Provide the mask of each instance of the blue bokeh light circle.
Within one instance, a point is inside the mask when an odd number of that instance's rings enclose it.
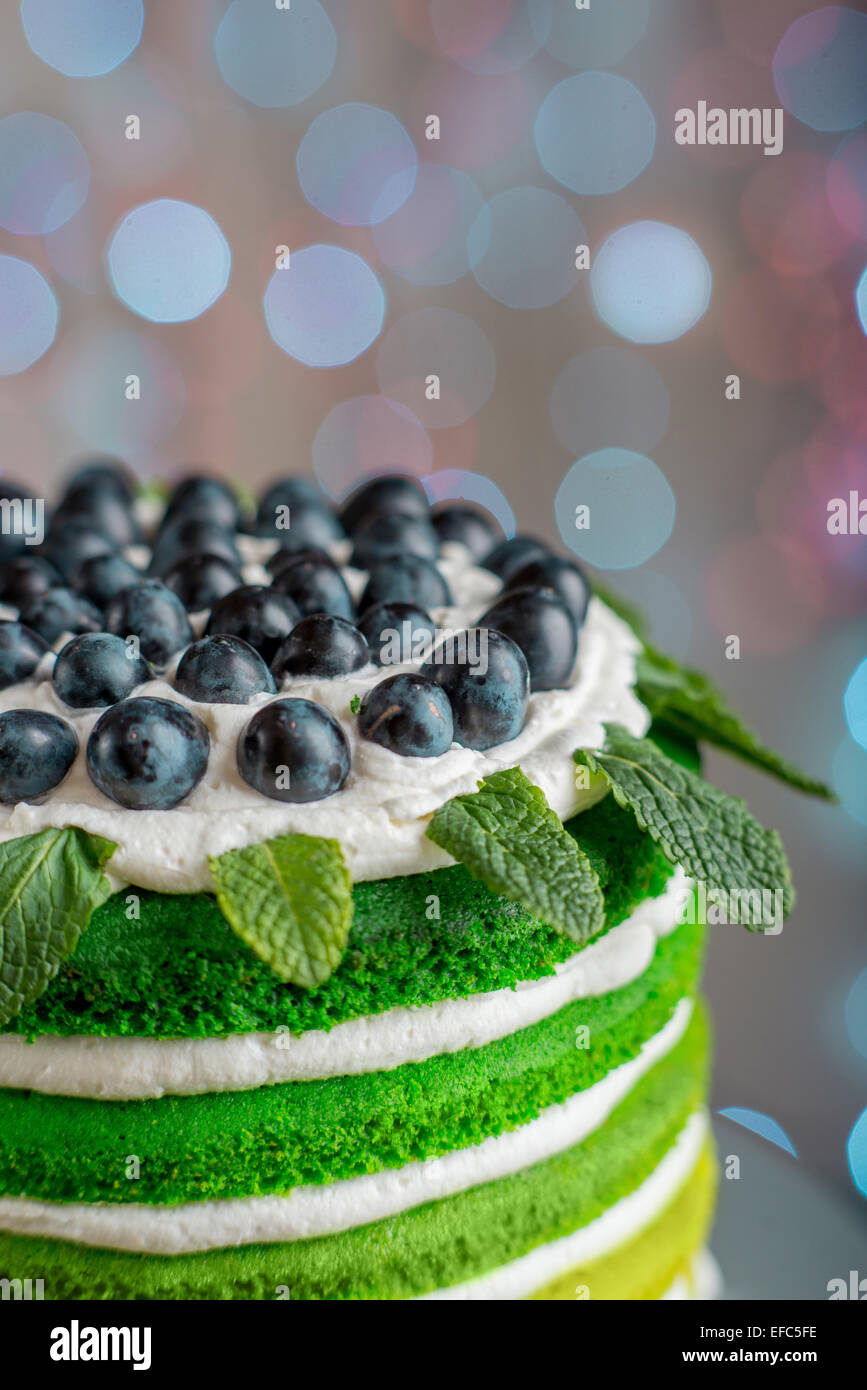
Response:
[[[385,295],[379,280],[368,264],[354,252],[333,245],[316,244],[291,254],[289,266],[275,270],[265,292],[263,303],[269,333],[278,347],[300,362],[312,367],[334,367],[351,362],[367,349],[381,332],[385,311]]]
[[[586,562],[603,569],[628,569],[642,564],[661,549],[672,533],[676,514],[676,498],[666,477],[650,458],[629,450],[606,447],[577,460],[567,472],[555,498],[555,516],[559,532],[566,546]],[[587,514],[577,510],[589,508],[589,525],[579,527],[575,522],[588,520]]]
[[[847,1142],[847,1156],[850,1170],[855,1186],[867,1197],[867,1109],[865,1109],[854,1125]]]
[[[17,235],[43,235],[53,232],[74,216],[86,199],[90,182],[90,165],[80,141],[64,122],[38,112],[22,111],[0,119],[0,226]]]
[[[228,283],[232,256],[224,234],[208,212],[194,204],[172,199],[160,199],[135,207],[123,217],[110,242],[107,255],[108,272],[116,295],[134,312],[155,322],[176,322],[192,320],[206,311],[223,293]]]
[[[848,736],[841,741],[833,757],[831,781],[843,808],[851,817],[862,825],[867,826],[867,751]]]
[[[650,17],[650,0],[604,0],[603,4],[595,0],[588,8],[579,10],[571,0],[565,0],[555,6],[553,22],[545,48],[559,61],[575,69],[615,66],[646,33]]]
[[[496,358],[492,345],[483,330],[470,318],[452,309],[431,306],[412,311],[396,321],[388,330],[377,353],[377,373],[380,391],[392,400],[402,401],[428,429],[451,428],[465,423],[487,402],[493,391],[496,374]]]
[[[490,3],[475,10],[466,0],[430,0],[429,15],[434,37],[445,55],[467,70],[479,75],[500,75],[515,71],[531,59],[545,43],[551,31],[553,0],[499,0],[502,13],[497,15]]]
[[[550,418],[558,439],[571,453],[591,452],[610,445],[643,452],[653,449],[667,431],[670,412],[670,396],[664,380],[654,365],[635,350],[615,345],[605,345],[586,350],[566,363],[553,384],[549,401]]]
[[[143,0],[20,0],[20,15],[26,39],[34,54],[48,65],[69,77],[82,78],[101,76],[114,70],[128,58],[140,42],[144,20]]]
[[[773,79],[779,99],[784,108],[805,125],[820,131],[852,130],[867,120],[867,15],[845,6],[824,6],[795,19],[781,39],[772,62]]]
[[[867,657],[858,666],[847,684],[844,694],[844,708],[846,720],[851,736],[863,749],[867,750]]]
[[[855,295],[856,312],[862,329],[867,335],[867,268],[865,268],[856,286]]]
[[[417,179],[418,157],[413,143],[401,122],[388,111],[364,103],[350,102],[325,111],[315,118],[301,139],[296,159],[299,183],[306,199],[318,211],[343,226],[371,226],[392,216],[412,194]]]
[[[0,254],[0,376],[15,375],[27,369],[47,351],[55,339],[59,314],[57,301],[51,288],[37,269],[27,261]]]
[[[150,452],[173,432],[183,415],[186,397],[184,380],[171,354],[158,342],[130,329],[107,331],[97,328],[67,339],[57,353],[63,352],[63,367],[54,403],[64,430],[72,429],[86,447],[100,452],[128,456],[141,451]],[[129,393],[135,378],[136,394]]]
[[[485,201],[476,184],[468,174],[444,164],[420,164],[414,192],[394,214],[374,227],[372,235],[379,256],[388,267],[402,278],[416,285],[437,286],[455,282],[468,272],[467,233]]]
[[[422,480],[431,505],[446,501],[468,501],[484,508],[496,519],[507,539],[516,535],[517,523],[513,509],[499,485],[485,475],[459,468],[447,468],[432,474]]]
[[[710,302],[713,276],[704,254],[690,235],[678,227],[655,221],[639,221],[622,227],[610,235],[596,254],[590,272],[590,286],[595,309],[601,320],[622,337],[637,343],[659,343],[673,341],[689,331],[703,316]]]
[[[291,0],[290,7],[278,9],[273,0],[233,0],[219,24],[214,41],[215,54],[222,78],[235,92],[251,103],[263,108],[286,108],[302,103],[320,88],[332,74],[337,50],[336,32],[323,6],[316,0]]]
[[[633,181],[650,162],[655,149],[656,123],[652,110],[638,88],[626,78],[611,73],[590,71],[564,79],[551,90],[539,109],[534,128],[535,143],[540,161],[547,172],[560,183],[579,194],[602,195],[618,191]]]
[[[487,202],[474,219],[467,238],[468,259],[478,284],[493,298],[513,309],[530,309],[548,307],[564,297],[576,286],[584,272],[575,267],[577,246],[586,244],[586,232],[578,214],[561,195],[534,186],[521,186],[496,195]]]

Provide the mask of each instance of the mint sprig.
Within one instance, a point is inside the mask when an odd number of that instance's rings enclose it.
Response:
[[[111,886],[102,869],[117,845],[74,826],[62,829],[53,828],[0,843],[0,1028],[43,993],[63,962],[71,955],[92,914],[111,894]]]
[[[604,902],[599,880],[588,859],[549,805],[543,793],[517,767],[492,774],[479,783],[479,791],[454,797],[435,813],[426,835],[447,851],[494,892],[521,905],[562,934],[581,944],[600,932],[604,924]]]
[[[650,739],[636,739],[621,727],[608,725],[604,749],[596,754],[580,750],[574,754],[576,762],[605,777],[618,804],[633,814],[639,826],[651,835],[668,859],[716,894],[737,896],[740,903],[754,893],[781,891],[784,915],[795,902],[790,871],[778,832],[762,828],[742,800],[727,795],[705,782],[700,776],[666,756]]]
[[[649,712],[658,729],[699,741],[705,741],[777,777],[798,790],[829,800],[836,800],[834,793],[822,782],[805,774],[792,763],[768,748],[740,718],[721,691],[702,673],[682,666],[671,658],[646,645],[637,662],[636,693]]]
[[[300,834],[288,834],[250,847],[208,857],[220,910],[235,933],[283,980],[312,990],[326,981],[342,959],[352,920],[353,904],[351,881],[338,841]]]

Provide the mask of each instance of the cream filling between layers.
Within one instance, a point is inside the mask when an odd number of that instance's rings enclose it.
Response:
[[[521,1128],[488,1138],[477,1145],[393,1169],[326,1184],[302,1186],[285,1195],[163,1205],[91,1203],[53,1203],[21,1197],[0,1198],[0,1228],[18,1234],[58,1238],[92,1246],[165,1255],[199,1252],[238,1245],[301,1240],[340,1232],[374,1222],[519,1171],[579,1143],[601,1126],[644,1074],[675,1047],[686,1031],[693,1011],[693,1000],[682,999],[667,1023],[645,1043],[636,1057],[612,1070],[598,1083],[547,1109]],[[642,1203],[638,1203],[639,1216],[646,1220]]]
[[[674,1144],[648,1178],[636,1189],[622,1198],[593,1221],[557,1241],[548,1243],[478,1279],[441,1289],[423,1296],[423,1300],[513,1300],[525,1298],[572,1269],[603,1257],[635,1237],[666,1209],[697,1165],[709,1130],[707,1111],[699,1109],[690,1117]]]
[[[18,1035],[0,1035],[0,1086],[108,1100],[159,1098],[163,1095],[243,1090],[274,1083],[371,1072],[487,1044],[542,1020],[576,999],[609,993],[633,981],[649,967],[658,939],[671,933],[679,923],[689,880],[678,868],[659,897],[644,900],[626,920],[555,968],[556,974],[508,988],[420,1006],[400,1007],[337,1024],[332,1030],[312,1030],[295,1036],[289,1032],[238,1034],[223,1038],[179,1039],[44,1035],[30,1042]]]
[[[244,705],[198,703],[185,698],[171,686],[172,666],[161,679],[142,684],[135,692],[177,701],[195,711],[212,735],[209,762],[203,781],[183,803],[172,810],[134,811],[125,809],[99,792],[86,773],[86,739],[103,710],[72,710],[56,697],[50,679],[20,683],[0,692],[0,711],[23,707],[40,709],[69,721],[78,733],[81,749],[67,779],[40,804],[20,803],[0,816],[0,842],[54,826],[76,825],[118,843],[107,870],[115,888],[127,883],[166,893],[214,890],[207,857],[295,831],[339,840],[353,882],[427,871],[455,862],[425,835],[433,812],[455,795],[476,791],[480,778],[518,764],[563,819],[596,803],[607,790],[601,777],[579,788],[572,754],[576,748],[599,749],[605,738],[605,722],[621,723],[637,737],[646,733],[650,717],[633,692],[638,642],[629,628],[597,599],[592,599],[581,634],[575,670],[568,688],[531,694],[525,727],[516,739],[483,752],[457,746],[436,758],[403,757],[360,737],[349,703],[392,673],[418,669],[418,663],[380,668],[369,665],[353,676],[330,680],[287,679],[280,694],[308,698],[332,711],[350,744],[352,767],[344,788],[325,800],[297,806],[269,799],[242,781],[235,762],[238,738],[256,709],[276,697],[263,695]],[[448,547],[440,564],[458,605],[432,614],[440,628],[460,629],[475,622],[501,587],[495,576],[466,562],[464,547]],[[365,579],[359,571],[347,570],[347,580],[356,591]],[[54,657],[47,655],[39,674],[50,675]]]

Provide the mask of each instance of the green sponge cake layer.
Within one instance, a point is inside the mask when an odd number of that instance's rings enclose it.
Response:
[[[443,1154],[528,1123],[547,1107],[596,1084],[612,1070],[636,1057],[643,1045],[667,1023],[680,1000],[695,993],[701,965],[703,928],[687,924],[659,942],[649,969],[626,987],[570,1004],[537,1024],[486,1045],[374,1073],[260,1087],[252,1090],[119,1102],[60,1097],[19,1090],[0,1091],[0,1193],[69,1201],[168,1202],[282,1192],[300,1184],[325,1183]],[[128,1155],[141,1159],[140,1178],[127,1181]]]
[[[603,1124],[579,1144],[519,1172],[339,1234],[270,1245],[250,1245],[198,1254],[164,1257],[98,1249],[39,1237],[0,1236],[0,1271],[7,1278],[43,1278],[46,1298],[139,1298],[272,1299],[285,1287],[295,1299],[396,1299],[419,1296],[476,1280],[588,1225],[652,1177],[701,1105],[706,1083],[707,1039],[703,1015],[697,1011],[682,1041],[640,1081]]]
[[[694,1256],[702,1248],[711,1223],[716,1185],[716,1170],[709,1145],[703,1153],[693,1174],[663,1214],[637,1237],[605,1256],[575,1267],[531,1295],[534,1300],[554,1301],[595,1300],[659,1300],[680,1277],[691,1285]]]
[[[76,949],[44,994],[10,1021],[8,1031],[33,1036],[41,1034],[199,1038],[260,1031],[327,1029],[350,1018],[503,988],[547,975],[576,952],[576,945],[515,904],[491,892],[460,865],[432,872],[354,885],[354,918],[346,955],[327,983],[312,992],[283,982],[233,933],[208,894],[164,895],[129,889],[117,894],[95,912]],[[568,824],[596,869],[605,896],[606,930],[624,919],[645,898],[661,893],[673,869],[648,836],[619,817],[610,797]]]

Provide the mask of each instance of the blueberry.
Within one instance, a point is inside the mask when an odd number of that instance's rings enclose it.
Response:
[[[95,786],[109,798],[132,810],[171,809],[191,793],[202,779],[208,765],[209,737],[206,726],[196,715],[178,703],[154,697],[136,697],[110,706],[96,722],[88,740],[86,754],[88,773]]]
[[[574,617],[565,602],[551,589],[522,588],[505,593],[479,620],[479,625],[496,629],[512,639],[521,649],[527,659],[532,691],[561,688],[567,685],[574,667],[577,651],[578,629]]]
[[[188,476],[178,483],[172,493],[167,505],[164,522],[180,518],[191,518],[212,523],[231,532],[238,528],[240,517],[237,498],[232,488],[222,480],[208,476]]]
[[[450,637],[438,646],[421,669],[421,673],[437,683],[447,693],[453,712],[455,741],[468,748],[485,750],[516,738],[524,727],[530,690],[530,677],[526,657],[513,640],[496,630],[477,628]]]
[[[244,704],[258,694],[275,694],[277,689],[273,676],[257,651],[239,637],[226,634],[202,637],[189,646],[183,655],[177,669],[173,684],[178,691],[189,699],[201,702]]]
[[[0,689],[5,689],[32,676],[44,653],[49,650],[49,643],[36,632],[19,622],[0,620]]]
[[[217,555],[236,568],[240,567],[241,559],[233,533],[214,521],[183,515],[179,515],[164,524],[155,539],[149,569],[154,576],[161,577],[190,555],[207,553]]]
[[[494,573],[506,584],[514,573],[532,560],[543,560],[549,553],[548,548],[541,542],[532,537],[521,535],[517,535],[494,546],[480,561],[480,565]]]
[[[339,791],[348,776],[350,765],[349,745],[341,726],[330,712],[311,701],[295,698],[286,698],[269,703],[255,713],[238,740],[237,759],[239,771],[244,781],[267,797],[285,802],[304,803],[323,799]]]
[[[56,529],[53,525],[40,551],[60,572],[69,584],[78,566],[89,557],[116,552],[117,546],[107,537],[96,531],[91,524],[79,516],[62,521]]]
[[[40,635],[50,646],[66,631],[71,634],[100,631],[104,626],[102,612],[82,595],[67,587],[56,587],[34,597],[21,606],[19,616],[22,622]]]
[[[554,555],[548,555],[542,559],[530,561],[511,577],[506,592],[521,588],[551,588],[563,601],[569,609],[579,629],[584,622],[591,593],[589,584],[582,570],[573,562]]]
[[[166,573],[164,583],[176,594],[187,609],[192,612],[209,609],[221,599],[239,587],[242,582],[240,570],[221,556],[205,553],[196,553],[182,559]]]
[[[63,580],[58,570],[43,556],[25,554],[9,560],[0,573],[0,601],[17,608],[29,599],[47,591],[49,588],[62,586]]]
[[[62,719],[41,711],[29,709],[14,709],[0,714],[0,802],[11,804],[21,801],[33,801],[56,787],[66,776],[75,759],[78,749],[78,739],[72,727]]]
[[[96,490],[112,492],[121,501],[128,505],[133,502],[137,485],[134,476],[121,461],[109,457],[93,459],[77,468],[69,477],[63,501],[90,496]]]
[[[328,500],[319,485],[311,478],[303,476],[286,476],[274,480],[263,493],[260,500],[258,512],[260,516],[273,517],[280,506],[309,505],[329,507]]]
[[[283,542],[290,535],[306,545],[325,545],[344,538],[344,530],[333,509],[322,500],[309,501],[299,499],[293,502],[272,502],[266,507],[263,502],[254,524],[255,535]]]
[[[373,688],[363,700],[358,719],[361,735],[402,756],[429,757],[438,756],[448,751],[453,741],[453,716],[448,696],[439,684],[423,675],[413,673],[390,675]]]
[[[362,569],[369,569],[378,562],[393,556],[416,555],[434,561],[439,553],[439,542],[436,532],[427,520],[398,513],[376,513],[360,523],[355,532],[355,542],[350,561],[351,566]]]
[[[371,605],[386,602],[410,603],[424,609],[449,606],[452,601],[450,590],[444,578],[432,562],[419,556],[407,556],[389,558],[377,564],[372,569],[358,606],[360,613],[364,613]]]
[[[370,646],[371,659],[378,665],[396,665],[420,659],[423,653],[431,646],[436,634],[436,626],[428,612],[414,604],[398,602],[384,602],[368,607],[358,625]]]
[[[489,555],[495,543],[496,530],[484,515],[473,508],[457,504],[447,504],[440,507],[432,514],[431,521],[440,541],[459,542],[467,548],[475,560],[479,561],[485,556]]]
[[[153,678],[153,669],[120,636],[101,632],[83,634],[73,638],[62,648],[55,661],[52,679],[55,692],[64,703],[75,708],[87,708],[110,705],[129,696],[136,687]]]
[[[223,598],[213,607],[207,627],[207,635],[226,633],[240,637],[256,649],[268,666],[272,662],[279,646],[299,620],[300,614],[295,604],[286,595],[266,586],[240,586]]]
[[[24,550],[26,543],[24,535],[19,529],[0,529],[0,563],[4,563],[9,559]],[[31,496],[30,492],[21,485],[9,479],[0,479],[0,503],[23,501]]]
[[[281,544],[281,548],[268,558],[265,565],[266,569],[274,578],[291,565],[303,560],[311,560],[324,564],[329,564],[336,568],[332,559],[327,551],[319,547],[311,546],[302,540],[287,537]]]
[[[140,543],[142,538],[140,529],[130,506],[116,491],[104,486],[91,489],[81,489],[68,496],[61,504],[54,516],[51,529],[53,535],[66,526],[83,526],[91,529],[118,547]]]
[[[371,660],[371,654],[366,640],[355,626],[341,617],[323,612],[317,612],[301,619],[279,648],[272,662],[271,669],[277,678],[285,675],[330,678],[346,675],[361,668]]]
[[[341,520],[347,533],[353,535],[357,526],[366,517],[376,512],[385,511],[427,519],[429,512],[429,505],[426,493],[416,478],[404,475],[388,475],[369,479],[356,489],[345,503],[341,515]]]
[[[121,591],[142,578],[141,572],[122,555],[118,553],[92,556],[80,563],[73,573],[72,580],[73,586],[98,607],[104,608]]]
[[[193,632],[185,609],[178,596],[157,579],[143,579],[120,591],[106,608],[105,627],[107,631],[121,636],[136,635],[139,639],[141,652],[145,659],[159,667],[165,666],[172,655],[188,644],[193,639]]]
[[[312,560],[300,559],[279,572],[273,580],[273,588],[291,598],[302,617],[314,613],[327,613],[351,621],[356,614],[350,593],[340,572],[333,564]]]

